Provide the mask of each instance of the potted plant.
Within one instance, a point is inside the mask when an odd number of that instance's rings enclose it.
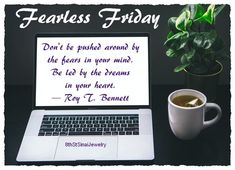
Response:
[[[223,54],[223,49],[224,45],[222,40],[215,30],[215,26],[216,18],[226,5],[209,5],[206,10],[201,4],[197,4],[193,5],[188,5],[183,9],[178,17],[172,17],[168,19],[168,24],[170,31],[167,36],[167,39],[164,44],[167,48],[166,55],[171,58],[175,58],[176,57],[180,59],[180,65],[173,70],[176,72],[184,71],[186,74],[186,81],[187,87],[199,90],[205,94],[206,94],[210,101],[211,100],[215,99],[216,90],[216,86],[220,72],[223,70],[223,66],[219,61],[227,56]]]

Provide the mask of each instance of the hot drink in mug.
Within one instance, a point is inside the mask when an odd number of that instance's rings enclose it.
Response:
[[[168,96],[168,114],[170,126],[172,130],[175,135],[176,136],[181,139],[191,139],[195,137],[199,134],[201,130],[214,124],[221,118],[222,112],[220,106],[214,103],[207,103],[207,99],[205,95],[202,93],[198,91],[190,89],[183,89],[175,91]],[[217,113],[216,117],[211,120],[207,121],[204,120],[206,112],[211,109],[214,109]]]

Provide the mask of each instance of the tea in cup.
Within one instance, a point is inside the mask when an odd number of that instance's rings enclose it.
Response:
[[[201,130],[210,126],[218,122],[218,121],[221,117],[222,113],[220,106],[214,103],[207,103],[207,99],[205,95],[202,93],[198,91],[190,89],[182,89],[172,92],[168,97],[168,113],[169,123],[172,130],[175,135],[176,136],[181,139],[191,139],[195,137],[199,134]],[[205,121],[205,115],[209,109],[214,109],[217,113],[216,117],[211,120],[207,121]]]

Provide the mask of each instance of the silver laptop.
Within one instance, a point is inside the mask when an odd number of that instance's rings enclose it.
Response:
[[[150,93],[149,58],[149,38],[148,34],[140,33],[120,33],[116,34],[44,34],[36,35],[35,48],[35,63],[34,104],[20,148],[16,160],[20,162],[49,161],[68,161],[91,160],[150,160],[154,159],[154,150]]]

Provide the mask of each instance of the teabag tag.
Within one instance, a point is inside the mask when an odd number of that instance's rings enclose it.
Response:
[[[194,107],[199,105],[199,99],[197,98],[190,101],[191,102],[186,103],[186,107]]]

